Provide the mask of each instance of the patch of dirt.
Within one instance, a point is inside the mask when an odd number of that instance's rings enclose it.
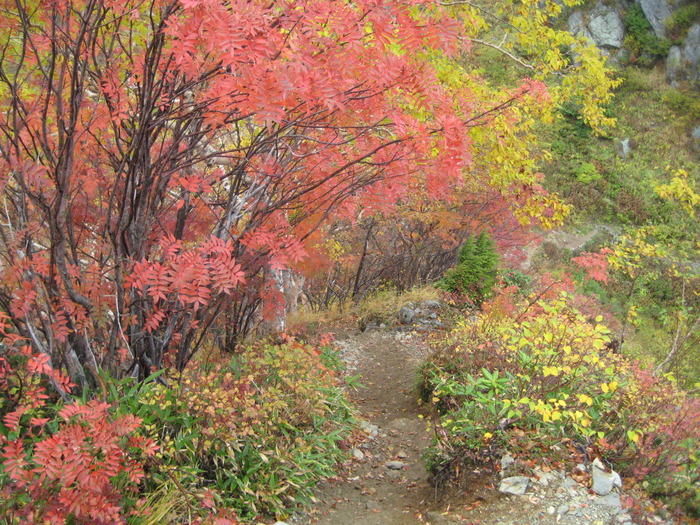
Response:
[[[558,247],[575,252],[581,249],[597,235],[603,233],[613,238],[619,235],[621,231],[619,227],[613,225],[600,223],[602,224],[590,224],[588,232],[582,232],[578,230],[573,231],[564,229],[552,230],[546,233],[540,241],[536,243],[532,243],[524,248],[525,255],[525,259],[521,265],[521,270],[526,270],[531,269],[533,258],[543,244],[549,242],[554,244]]]
[[[467,476],[468,482],[462,487],[441,487],[439,494],[430,481],[422,458],[431,441],[432,433],[416,399],[415,382],[418,367],[424,362],[430,351],[423,334],[391,331],[374,331],[348,336],[336,343],[348,368],[348,375],[359,375],[359,382],[365,386],[349,393],[359,411],[367,438],[357,449],[363,457],[355,457],[347,463],[342,477],[324,482],[317,491],[318,505],[306,515],[292,521],[297,525],[389,525],[477,523],[463,516],[473,510],[477,511],[480,523],[490,523],[488,507],[499,502],[507,503],[508,499],[494,488],[498,483],[493,474],[477,470]],[[404,464],[397,470],[387,467],[390,461]],[[497,504],[495,512],[508,515],[508,510]]]

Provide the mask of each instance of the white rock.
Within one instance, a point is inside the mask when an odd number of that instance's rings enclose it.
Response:
[[[624,34],[624,27],[621,19],[618,13],[610,7],[606,6],[599,2],[588,25],[588,28],[593,39],[597,46],[604,47],[620,48],[623,44]]]
[[[591,471],[592,479],[592,490],[597,494],[601,496],[607,496],[616,487],[621,488],[622,482],[618,473],[613,470],[609,472],[606,471],[604,466],[597,457],[593,462]]]
[[[594,503],[598,505],[607,506],[613,507],[618,509],[622,509],[621,499],[619,494],[615,493],[610,493],[606,495],[595,499]]]
[[[512,465],[515,463],[515,459],[509,454],[505,454],[501,459],[501,470],[502,472],[506,470]]]
[[[530,481],[528,477],[524,476],[514,476],[502,480],[499,487],[499,491],[503,493],[515,495],[524,495],[528,487]]]

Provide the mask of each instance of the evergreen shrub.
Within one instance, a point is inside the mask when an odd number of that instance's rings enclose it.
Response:
[[[460,249],[456,266],[447,272],[440,283],[440,287],[451,293],[455,293],[467,296],[475,305],[480,306],[491,293],[496,282],[498,261],[498,255],[496,251],[494,242],[486,231],[482,231],[478,237],[470,236]]]

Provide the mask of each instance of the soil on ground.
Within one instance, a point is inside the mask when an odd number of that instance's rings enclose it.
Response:
[[[417,524],[472,523],[452,509],[468,510],[506,498],[495,490],[493,474],[475,471],[468,487],[438,492],[430,480],[423,458],[432,436],[427,412],[422,411],[415,389],[418,368],[431,352],[424,333],[380,330],[352,335],[336,343],[351,375],[358,375],[362,387],[349,392],[363,422],[364,441],[358,445],[340,477],[323,483],[317,493],[318,503],[311,512],[294,521],[299,524],[330,525],[406,525]]]

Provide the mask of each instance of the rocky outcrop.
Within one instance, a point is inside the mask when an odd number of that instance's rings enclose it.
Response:
[[[624,40],[624,27],[619,12],[612,7],[605,5],[600,1],[591,12],[585,13],[581,11],[576,11],[572,13],[568,20],[568,28],[571,33],[584,36],[590,40],[597,46],[601,48],[621,48]]]
[[[695,82],[700,81],[700,24],[694,24],[689,30],[686,38],[682,46],[673,46],[670,50],[666,62],[666,76],[669,83],[674,84],[678,82],[687,80]]]
[[[593,39],[597,46],[603,48],[621,48],[624,40],[624,27],[619,13],[611,7],[599,3],[594,9],[588,24],[588,28]]]
[[[689,78],[693,80],[700,80],[700,24],[695,23],[689,30],[682,49],[682,54],[689,71]]]
[[[659,38],[665,38],[667,35],[666,21],[668,20],[672,13],[666,0],[640,0],[639,2],[646,17],[649,22],[650,23],[655,34]]]
[[[700,126],[697,126],[691,133],[692,146],[695,151],[699,153],[700,153]]]
[[[629,1],[608,1],[598,0],[595,4],[572,12],[567,19],[568,31],[573,34],[584,37],[600,49],[615,63],[625,64],[630,59],[631,51],[625,48],[626,29],[623,21],[630,7],[633,3]],[[666,58],[666,74],[668,82],[673,85],[687,81],[700,88],[700,23],[695,23],[689,29],[685,37],[679,42],[678,35],[674,36],[677,45],[671,47]],[[650,25],[655,36],[660,39],[668,37],[668,24],[673,18],[675,10],[686,4],[677,0],[634,0],[641,8]]]
[[[669,51],[669,53],[666,59],[666,78],[669,83],[674,84],[681,80],[684,75],[683,70],[683,60],[681,48],[678,46],[673,46]]]
[[[574,11],[570,16],[568,20],[568,31],[573,34],[578,36],[582,36],[587,38],[593,42],[593,38],[588,28],[586,22],[584,19],[584,15],[582,11]]]

